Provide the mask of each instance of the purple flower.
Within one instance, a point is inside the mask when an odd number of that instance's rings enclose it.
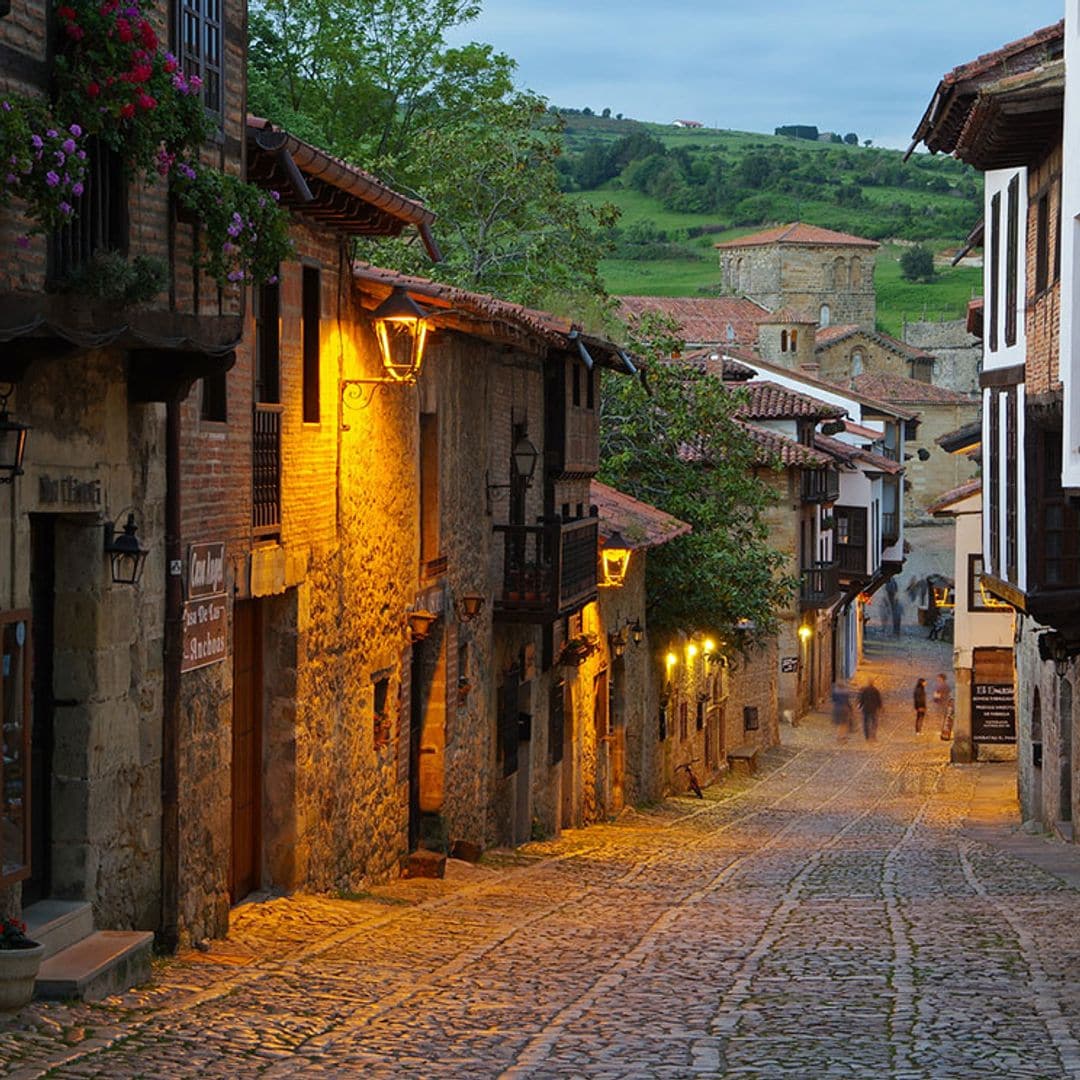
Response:
[[[24,235],[17,237],[16,242],[17,246],[22,249],[27,249],[30,243],[30,239],[29,235]]]
[[[189,81],[192,91],[196,91],[201,88],[203,81],[198,75],[192,75]]]
[[[270,193],[272,199],[277,203],[280,199],[280,193],[275,190],[271,190]]]
[[[178,170],[187,180],[196,180],[196,170],[186,163],[182,163],[178,166]]]
[[[10,112],[12,108],[11,104],[5,100],[0,105],[5,112]]]
[[[242,231],[242,225],[235,222],[228,227],[227,230],[228,235],[232,238],[237,238]]]
[[[43,141],[40,136],[36,134],[31,134],[31,143],[34,148],[38,150],[42,149],[43,145]]]
[[[77,153],[78,160],[85,161],[87,157],[86,151],[80,149]]]
[[[69,217],[73,212],[73,209],[71,205],[65,201],[61,201],[59,204],[59,209],[62,214]]]
[[[82,131],[81,127],[77,124],[73,124],[69,126],[69,131],[71,135],[77,138],[82,135]]]
[[[228,241],[225,241],[222,245],[221,249],[223,254],[229,255],[237,250],[235,245]]]
[[[243,280],[245,275],[243,270],[233,270],[227,275],[227,279],[231,282],[237,282]]]
[[[18,178],[15,174],[8,172],[5,178],[5,183],[9,185],[13,185],[18,182]]]
[[[66,154],[61,150],[57,150],[54,154],[54,158],[58,166],[64,165],[66,158]]]
[[[187,89],[187,84],[182,72],[177,72],[173,74],[172,81],[172,85],[174,89],[181,93],[185,93]]]
[[[76,197],[81,197],[84,192],[84,185],[78,181],[72,185],[72,195]]]
[[[268,284],[272,285],[277,283],[279,279],[277,274],[273,274],[266,279]]]
[[[54,139],[58,137],[58,132],[54,129],[48,129],[46,132],[46,136],[51,139]]]
[[[65,153],[69,155],[73,154],[77,151],[77,146],[74,140],[69,138],[62,143],[62,148]]]
[[[49,171],[46,175],[45,179],[48,186],[51,187],[56,187],[60,182],[59,176],[53,171]]]

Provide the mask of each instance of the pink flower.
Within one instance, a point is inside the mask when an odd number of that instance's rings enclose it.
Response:
[[[135,114],[136,108],[133,103],[126,103],[121,107],[120,112],[121,118],[128,119],[132,118]]]
[[[138,96],[138,106],[144,110],[153,110],[157,105],[156,99],[148,94],[143,93]]]
[[[165,53],[164,68],[165,72],[170,74],[176,71],[178,67],[178,63],[175,57],[170,53]]]
[[[65,27],[66,35],[74,41],[81,41],[85,35],[83,29],[76,24],[72,23],[67,23]]]
[[[118,18],[116,21],[116,29],[117,35],[122,43],[130,43],[133,39],[133,33],[129,22],[124,18]]]
[[[74,21],[77,17],[75,10],[69,6],[65,5],[57,8],[56,13],[58,17],[67,21]]]
[[[93,81],[88,83],[86,89],[86,96],[92,99],[100,95],[100,87],[98,83]]]

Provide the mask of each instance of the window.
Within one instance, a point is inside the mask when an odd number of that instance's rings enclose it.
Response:
[[[658,741],[664,741],[667,737],[667,709],[668,707],[666,702],[661,702],[658,711]]]
[[[790,333],[790,350],[793,352],[797,351],[797,346],[798,332],[796,329],[792,329]]]
[[[968,559],[968,597],[967,610],[972,611],[1001,610],[1009,610],[1011,606],[987,590],[981,581],[983,569],[983,563],[981,554],[969,554]]]
[[[498,701],[497,755],[501,762],[503,777],[508,777],[518,770],[519,725],[519,681],[520,669],[514,667],[507,672],[503,685],[498,690]]]
[[[986,460],[989,473],[989,490],[988,494],[989,516],[989,559],[991,572],[999,577],[1003,577],[1001,559],[1000,530],[1000,492],[1001,470],[1000,422],[998,395],[997,390],[991,390],[989,396],[989,409],[990,429],[989,444]]]
[[[320,272],[318,268],[304,266],[302,281],[302,341],[303,363],[303,420],[307,423],[318,423],[320,419],[320,343],[321,287]]]
[[[996,352],[998,348],[998,322],[1000,302],[1000,238],[1001,196],[999,191],[992,196],[989,228],[990,242],[989,269],[990,275],[988,313],[988,345],[991,352]]]
[[[256,351],[255,399],[259,403],[278,403],[280,399],[280,292],[279,282],[262,284],[256,291],[254,299],[255,315]]]
[[[30,635],[29,612],[23,611],[0,614],[0,646],[4,660],[0,672],[0,830],[0,883],[10,883],[29,876],[30,838],[29,795],[28,788],[31,744],[30,689],[26,661]]]
[[[850,266],[850,284],[853,290],[860,287],[862,282],[862,276],[861,263],[858,258],[852,258]]]
[[[1035,460],[1036,506],[1035,538],[1037,567],[1037,584],[1051,588],[1075,587],[1080,584],[1080,514],[1070,503],[1061,488],[1061,431],[1047,430],[1038,432]]]
[[[759,729],[759,715],[757,706],[744,706],[743,710],[744,732],[755,731]]]
[[[854,377],[862,374],[864,370],[864,358],[861,350],[856,350],[852,353],[851,362],[851,375]]]
[[[439,556],[439,466],[438,419],[436,413],[421,413],[419,434],[420,442],[419,480],[420,484],[419,500],[420,528],[420,562],[425,565]]]
[[[1035,221],[1036,241],[1034,279],[1034,286],[1036,294],[1045,291],[1049,283],[1050,260],[1049,209],[1049,193],[1044,193],[1039,198],[1036,205]]]
[[[781,330],[780,343],[781,352],[788,352],[788,334],[787,330]]]
[[[703,695],[698,698],[696,708],[695,725],[696,731],[702,731],[704,728],[705,711],[707,696]]]
[[[826,303],[821,305],[819,313],[819,322],[822,327],[826,327],[830,325],[831,314],[829,305]]]
[[[735,340],[735,331],[732,323],[727,323],[725,330],[725,337],[726,341],[731,342]]]
[[[1007,191],[1007,230],[1006,245],[1005,322],[1004,334],[1006,347],[1015,345],[1017,340],[1018,272],[1019,214],[1019,176],[1017,175],[1010,180]]]
[[[227,422],[227,372],[220,372],[204,377],[201,381],[201,391],[200,418],[205,421],[218,422]]]
[[[1006,475],[1005,485],[1006,507],[1006,547],[1005,556],[1006,574],[1009,580],[1015,583],[1018,579],[1017,566],[1018,540],[1018,443],[1017,391],[1015,387],[1010,387],[1006,393],[1006,455],[1005,459]],[[1060,478],[1060,465],[1057,473]]]
[[[197,76],[202,82],[202,99],[207,110],[219,115],[223,113],[222,59],[223,51],[222,14],[222,0],[180,0],[178,20],[179,24],[179,57],[183,70],[188,77]]]

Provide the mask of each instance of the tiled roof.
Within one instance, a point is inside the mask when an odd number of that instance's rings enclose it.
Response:
[[[735,344],[752,345],[756,341],[758,324],[769,314],[766,309],[750,300],[740,297],[674,297],[624,296],[618,298],[620,313],[624,318],[637,318],[646,313],[657,313],[673,319],[679,326],[681,336],[688,345],[715,344]],[[728,326],[732,331],[733,337],[728,336]]]
[[[807,224],[796,222],[766,230],[736,239],[713,245],[719,249],[732,249],[781,243],[788,244],[841,246],[857,246],[874,249],[880,246],[876,241]]]
[[[778,324],[783,323],[806,324],[817,324],[817,317],[791,307],[780,307],[761,320],[762,324]]]
[[[957,503],[981,492],[981,478],[977,477],[945,493],[926,508],[928,514],[938,514]]]
[[[761,449],[760,463],[765,464],[776,457],[784,467],[822,468],[834,464],[833,457],[821,451],[802,444],[777,432],[762,428],[742,420],[741,425],[752,440]]]
[[[890,402],[924,405],[949,404],[976,404],[977,398],[947,388],[893,374],[867,372],[852,379],[853,388],[863,393]]]
[[[875,342],[909,359],[934,359],[933,354],[904,342],[891,336],[875,330],[870,330],[854,324],[839,326],[833,325],[819,329],[815,335],[815,351],[821,351],[853,336],[861,334],[870,341]]]
[[[935,439],[935,443],[947,452],[968,454],[979,449],[981,442],[981,417],[954,430],[943,434]]]
[[[750,394],[750,401],[737,409],[737,416],[750,420],[812,418],[817,419],[841,418],[846,414],[844,409],[768,381],[746,383],[743,388]]]
[[[848,433],[872,442],[880,441],[884,437],[882,432],[866,427],[850,420],[845,420],[845,429]]]
[[[902,465],[878,453],[817,433],[814,437],[815,447],[832,454],[841,460],[853,465],[858,462],[870,465],[873,469],[892,475],[898,475],[904,471]]]
[[[599,531],[602,542],[606,542],[615,531],[620,532],[632,550],[654,547],[668,542],[691,532],[692,526],[651,505],[638,500],[594,479],[590,485],[591,501],[599,510]]]
[[[510,344],[538,339],[561,349],[576,351],[582,344],[596,363],[622,371],[629,371],[623,350],[614,343],[585,333],[577,324],[558,316],[499,299],[490,295],[472,292],[426,279],[356,262],[353,268],[354,280],[361,292],[371,297],[375,306],[385,298],[395,286],[404,288],[427,308],[430,316],[438,325],[447,325],[478,337]]]
[[[732,382],[744,381],[751,379],[756,375],[756,371],[728,355],[713,348],[706,348],[692,353],[683,357],[682,362],[691,365],[698,365],[704,367],[710,374],[716,374],[718,369],[722,374],[722,380]]]

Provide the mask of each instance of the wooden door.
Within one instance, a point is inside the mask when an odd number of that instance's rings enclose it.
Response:
[[[232,902],[237,903],[261,884],[260,850],[261,846],[261,808],[262,640],[261,613],[258,601],[237,602],[234,609],[234,673],[232,767],[232,867],[230,894]]]

